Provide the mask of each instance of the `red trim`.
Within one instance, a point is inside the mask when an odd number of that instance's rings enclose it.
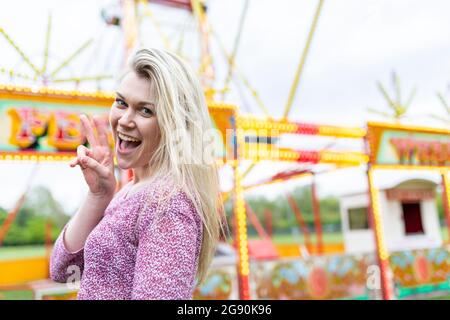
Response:
[[[317,236],[317,240],[316,245],[318,254],[323,254],[324,251],[323,248],[322,224],[320,214],[320,205],[317,196],[316,187],[316,183],[315,179],[314,179],[311,185],[312,200],[314,219],[315,227]]]
[[[299,134],[312,135],[317,135],[319,132],[319,126],[314,124],[298,123],[294,123],[297,125],[297,129],[295,133]]]
[[[297,162],[303,162],[318,163],[320,159],[320,153],[316,151],[299,151],[298,154]]]
[[[250,300],[249,278],[250,277],[246,276],[239,274],[239,299],[242,300]]]

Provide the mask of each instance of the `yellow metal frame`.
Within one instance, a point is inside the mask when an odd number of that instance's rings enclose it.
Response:
[[[284,120],[275,120],[268,118],[259,118],[252,116],[245,116],[242,120],[242,129],[249,130],[271,130],[271,134],[294,133],[302,134],[297,131],[301,124]],[[360,139],[366,136],[367,132],[364,128],[354,127],[347,127],[324,125],[316,125],[317,129],[316,135],[337,137],[338,138],[349,138]]]
[[[65,103],[65,104],[92,105],[94,104],[98,107],[110,107],[114,100],[114,93],[106,92],[85,92],[74,90],[62,90],[43,87],[36,89],[28,87],[0,84],[0,95],[2,99],[20,100],[24,99],[25,100],[40,102]]]
[[[237,149],[236,160],[233,164],[234,176],[234,216],[236,229],[235,233],[238,255],[239,294],[241,299],[246,300],[250,299],[249,273],[250,272],[248,246],[247,231],[247,220],[244,197],[244,191],[242,185],[243,174],[240,171],[239,164],[242,151],[242,147],[244,143],[244,138],[243,131],[239,129],[241,125],[241,120],[239,115],[235,114],[236,126],[235,135],[236,133],[236,147]]]

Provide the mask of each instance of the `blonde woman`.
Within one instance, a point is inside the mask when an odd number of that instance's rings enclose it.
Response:
[[[64,228],[56,242],[52,254],[50,266],[51,279],[60,282],[72,282],[81,280],[77,299],[191,299],[196,284],[204,279],[222,229],[220,194],[217,171],[210,150],[211,125],[208,111],[201,86],[194,72],[178,57],[168,52],[154,49],[141,49],[131,59],[129,68],[122,78],[109,117],[115,143],[114,151],[110,150],[107,137],[107,127],[100,120],[81,116],[81,120],[90,148],[79,145],[76,156],[70,165],[80,167],[89,189],[88,194],[79,211]],[[121,169],[133,169],[133,179],[115,194],[116,182],[114,174],[114,154]]]

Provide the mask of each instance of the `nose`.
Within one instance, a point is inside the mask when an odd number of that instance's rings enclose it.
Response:
[[[130,128],[134,128],[135,126],[134,118],[134,114],[130,107],[122,115],[119,119],[118,121],[118,125],[122,127]]]

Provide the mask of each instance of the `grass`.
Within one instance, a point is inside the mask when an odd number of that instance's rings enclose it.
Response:
[[[33,300],[34,296],[32,291],[22,291],[18,290],[20,291],[6,291],[0,292],[0,300]]]
[[[278,235],[274,235],[272,238],[274,243],[277,244],[304,244],[304,237],[301,235],[280,234]],[[342,233],[324,233],[323,236],[323,242],[326,243],[341,243],[343,242],[343,238]],[[312,243],[316,243],[316,235],[311,233],[310,238],[310,239]],[[258,239],[258,237],[252,237],[251,235],[250,239]]]
[[[45,245],[34,245],[32,246],[22,246],[0,247],[0,261],[5,260],[11,260],[24,258],[28,258],[45,257]]]
[[[428,298],[427,300],[450,300],[450,295],[443,295],[445,296],[440,296]]]

